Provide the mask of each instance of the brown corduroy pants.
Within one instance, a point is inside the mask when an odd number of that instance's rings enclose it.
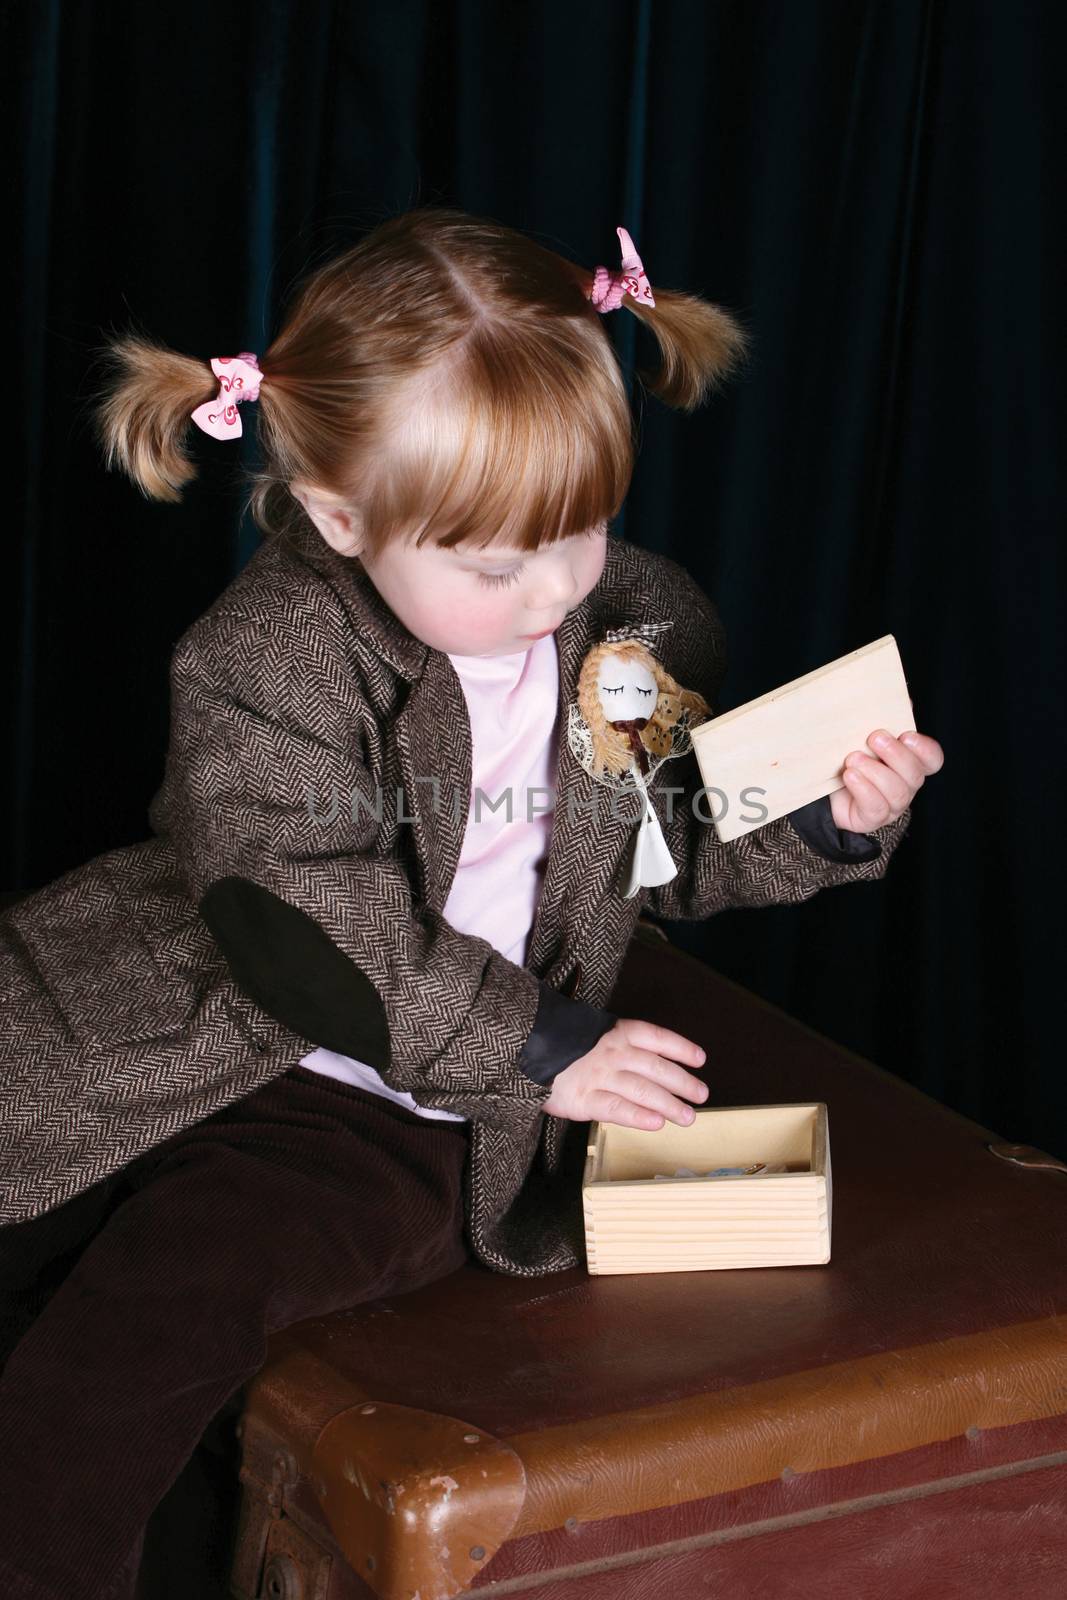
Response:
[[[0,1228],[0,1591],[4,1600],[133,1600],[147,1521],[215,1416],[264,1365],[268,1334],[305,1318],[417,1288],[457,1269],[468,1259],[463,1217],[463,1173],[469,1145],[468,1124],[420,1117],[393,1102],[296,1066],[251,1095],[161,1144],[109,1178],[40,1217]]]

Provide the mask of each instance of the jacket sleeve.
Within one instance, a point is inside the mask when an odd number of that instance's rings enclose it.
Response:
[[[910,807],[894,822],[865,835],[835,828],[827,796],[729,842],[720,841],[712,821],[696,754],[662,764],[648,789],[679,873],[661,887],[646,890],[645,909],[663,919],[700,920],[726,908],[801,903],[823,888],[881,878],[910,821]],[[727,662],[725,635],[717,610],[692,577],[677,562],[670,565],[683,593],[677,606],[683,613],[670,669],[683,687],[697,689],[715,712]],[[667,795],[668,785],[683,792]]]
[[[562,995],[479,937],[461,932],[416,900],[404,861],[378,847],[374,775],[364,761],[360,697],[353,694],[353,663],[317,619],[306,624],[287,613],[284,625],[245,615],[207,615],[178,642],[171,662],[171,731],[164,782],[148,810],[153,831],[169,835],[186,889],[197,903],[240,989],[298,1037],[371,1064],[391,1087],[410,1092],[419,1103],[503,1126],[513,1125],[514,1100],[544,1103],[553,1078],[614,1025],[615,1014]]]

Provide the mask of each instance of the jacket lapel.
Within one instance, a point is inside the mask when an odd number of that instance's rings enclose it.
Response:
[[[458,865],[468,815],[472,780],[472,740],[468,710],[460,681],[446,653],[429,649],[422,674],[392,725],[399,754],[403,789],[401,799],[413,833],[421,881],[418,888],[426,904],[439,913],[445,905]]]
[[[447,656],[415,639],[383,600],[357,559],[341,557],[313,529],[299,540],[298,556],[327,578],[347,608],[362,648],[409,682],[409,695],[391,723],[401,766],[405,815],[410,818],[420,879],[416,889],[429,907],[442,911],[457,869],[468,814],[472,771],[472,733],[462,685]],[[611,537],[601,581],[563,621],[556,635],[559,663],[558,734],[554,787],[555,805],[546,870],[534,920],[526,966],[541,978],[580,948],[600,904],[611,889],[631,839],[637,815],[635,799],[612,808],[611,794],[587,775],[568,749],[566,728],[569,703],[576,698],[578,676],[585,655],[609,626],[632,620],[620,541]]]
[[[558,742],[554,785],[555,805],[545,874],[537,903],[526,965],[541,977],[562,952],[555,948],[561,931],[566,925],[570,944],[580,944],[580,933],[575,921],[586,907],[594,906],[600,890],[592,868],[599,861],[601,868],[606,867],[605,841],[601,841],[601,856],[597,855],[595,817],[582,809],[590,804],[596,786],[575,760],[568,747],[566,729],[569,703],[576,697],[578,675],[585,655],[598,636],[600,613],[596,589],[564,619],[556,635],[559,660]]]

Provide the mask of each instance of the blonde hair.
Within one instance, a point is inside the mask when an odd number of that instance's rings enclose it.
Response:
[[[505,543],[524,551],[587,530],[618,515],[632,476],[636,436],[623,377],[602,317],[587,298],[594,274],[510,227],[454,209],[424,206],[395,216],[310,274],[299,287],[276,338],[258,358],[263,377],[256,416],[262,468],[251,473],[248,507],[264,534],[285,536],[307,527],[306,514],[288,486],[298,482],[332,491],[353,511],[372,555],[394,538],[434,539],[440,545]],[[209,363],[173,352],[140,332],[128,332],[101,348],[109,378],[92,400],[96,431],[109,468],[119,467],[152,499],[174,502],[197,473],[186,447],[192,409],[218,392]],[[693,411],[748,352],[748,336],[728,312],[698,297],[653,283],[654,309],[624,295],[623,308],[650,327],[663,358],[659,373],[638,372],[648,389],[672,407]]]

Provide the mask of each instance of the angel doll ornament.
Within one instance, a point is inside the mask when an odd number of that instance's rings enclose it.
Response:
[[[673,623],[655,622],[608,629],[603,640],[587,653],[579,674],[577,700],[568,707],[567,745],[589,776],[616,794],[636,793],[641,797],[640,815],[634,831],[632,850],[621,887],[625,898],[631,898],[640,888],[660,886],[676,876],[678,870],[665,841],[659,820],[648,796],[647,783],[662,763],[691,751],[690,727],[710,718],[711,709],[699,693],[682,688],[653,655],[650,644]]]

